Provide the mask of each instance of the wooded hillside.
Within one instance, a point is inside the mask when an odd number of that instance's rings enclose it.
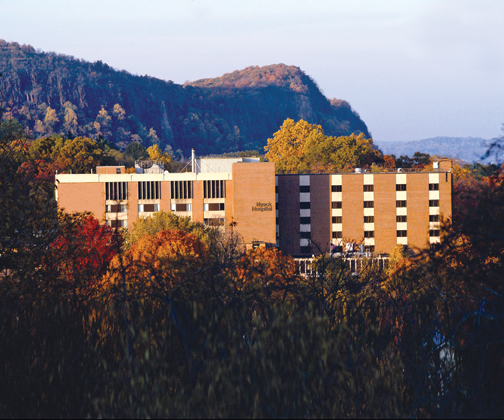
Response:
[[[175,151],[180,150],[187,156],[193,147],[199,155],[264,148],[267,140],[287,118],[300,119],[322,126],[326,134],[336,136],[364,133],[369,138],[369,133],[365,124],[346,101],[326,98],[312,79],[296,67],[281,64],[263,67],[251,67],[213,79],[206,79],[183,85],[146,76],[136,76],[124,71],[117,71],[101,61],[93,63],[54,53],[45,53],[30,46],[0,41],[0,70],[4,96],[4,118],[17,118],[27,129],[28,135],[37,138],[53,134],[104,138],[124,149],[130,142],[137,141],[147,147],[156,143],[164,150],[168,145]]]

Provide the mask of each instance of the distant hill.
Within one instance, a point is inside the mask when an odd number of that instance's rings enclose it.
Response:
[[[386,154],[393,154],[398,157],[402,155],[412,156],[417,151],[434,155],[461,159],[469,163],[480,161],[482,156],[484,156],[488,148],[488,144],[492,141],[480,138],[470,137],[437,137],[422,140],[403,142],[380,142],[375,144]]]
[[[297,67],[281,64],[262,67],[251,67],[212,79],[206,79],[182,85],[147,76],[138,76],[114,69],[100,61],[93,63],[54,53],[45,53],[28,46],[0,41],[0,71],[5,91],[6,117],[14,117],[27,126],[29,134],[36,138],[55,133],[67,133],[95,138],[103,137],[124,149],[131,141],[139,141],[146,147],[157,143],[163,148],[169,146],[175,151],[179,149],[187,156],[193,147],[199,155],[256,149],[261,150],[266,144],[267,138],[272,136],[287,118],[320,124],[328,135],[369,134],[366,125],[346,101],[326,98],[312,79]]]

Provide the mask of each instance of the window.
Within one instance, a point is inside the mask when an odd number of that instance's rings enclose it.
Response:
[[[364,201],[364,208],[374,208],[374,201]]]
[[[406,200],[397,200],[396,203],[396,207],[401,208],[407,207],[407,203]]]
[[[374,238],[374,231],[364,231],[364,237],[367,238]]]
[[[301,217],[300,220],[300,224],[303,225],[310,225],[311,223],[311,218],[309,217]]]
[[[225,203],[205,203],[204,206],[204,211],[224,211],[225,209]]]
[[[375,252],[375,246],[365,246],[364,249],[365,252]]]
[[[364,192],[373,192],[374,190],[374,185],[364,185]]]
[[[332,209],[341,209],[342,207],[342,202],[332,202]]]
[[[308,254],[312,254],[312,250],[311,246],[304,246],[300,247],[300,253],[304,255]]]
[[[203,182],[203,194],[204,198],[225,198],[225,180],[208,180]],[[279,187],[276,187],[276,191],[277,189]]]
[[[105,182],[106,196],[106,200],[120,201],[124,200],[128,200],[128,182]]]
[[[127,206],[125,205],[106,205],[106,213],[126,213],[127,211]]]
[[[180,204],[172,203],[171,206],[171,211],[176,212],[188,212],[192,211],[192,204]]]
[[[303,239],[311,239],[311,233],[309,232],[300,232],[300,238]]]
[[[406,223],[407,221],[407,216],[403,215],[404,216],[396,216],[396,222],[399,223]]]
[[[310,186],[300,186],[300,192],[303,193],[309,193],[310,191]]]
[[[331,191],[334,192],[342,192],[342,186],[340,185],[334,185],[331,187]]]
[[[439,220],[439,215],[430,215],[429,218],[429,222],[439,222],[440,218]]]
[[[335,239],[341,239],[342,237],[342,232],[332,232],[332,238]]]
[[[205,218],[204,220],[204,224],[207,226],[217,227],[219,226],[223,226],[224,224],[224,219],[222,218]]]
[[[171,199],[193,199],[193,194],[192,181],[171,181]]]
[[[340,216],[336,216],[338,217],[332,217],[332,223],[335,224],[341,224],[342,222],[342,217]]]
[[[430,236],[433,237],[439,237],[440,235],[440,230],[430,230],[429,233]]]
[[[161,182],[157,181],[149,181],[145,182],[138,182],[138,200],[156,200],[161,198]]]
[[[138,205],[138,209],[139,213],[146,212],[158,212],[159,210],[159,205],[157,204],[141,204],[143,205]]]
[[[429,184],[429,190],[432,191],[438,191],[439,189],[439,184]]]
[[[107,220],[106,223],[109,226],[115,229],[127,227],[127,223],[126,220]]]
[[[311,202],[300,202],[300,209],[309,209],[311,208],[310,203]]]
[[[121,174],[121,168],[116,168],[116,174]]]
[[[374,216],[364,216],[364,223],[374,223]]]
[[[406,191],[406,184],[396,184],[396,191]]]
[[[405,230],[398,230],[397,233],[397,237],[407,237],[407,231]]]
[[[439,200],[429,200],[429,207],[439,207]]]

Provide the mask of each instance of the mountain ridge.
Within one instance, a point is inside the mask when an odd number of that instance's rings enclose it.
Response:
[[[485,139],[478,137],[460,137],[438,136],[431,138],[401,142],[376,142],[376,145],[386,154],[394,154],[397,158],[401,155],[411,156],[417,151],[434,155],[459,159],[469,163],[477,162],[481,162],[489,160],[483,158],[492,140]]]
[[[106,139],[124,149],[131,141],[138,141],[147,147],[152,144],[181,150],[186,156],[193,147],[201,154],[220,153],[251,149],[261,149],[286,118],[305,119],[311,123],[321,124],[327,135],[343,135],[363,133],[369,137],[368,127],[346,101],[326,98],[312,79],[297,67],[280,64],[260,67],[252,66],[215,78],[199,80],[182,85],[148,76],[135,76],[123,70],[117,70],[100,61],[92,63],[61,54],[42,52],[28,45],[21,45],[0,40],[0,72],[5,76],[1,79],[5,94],[5,116],[16,118],[26,126],[29,134],[35,138],[60,133]]]

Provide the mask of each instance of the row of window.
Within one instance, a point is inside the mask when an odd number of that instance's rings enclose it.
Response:
[[[359,248],[363,250],[365,252],[375,252],[375,247],[373,246],[365,246],[359,245]],[[331,250],[331,253],[342,253],[343,251],[343,246],[333,246]]]
[[[407,216],[405,215],[400,215],[396,216],[396,222],[399,223],[406,223],[407,221]],[[341,224],[342,222],[342,216],[334,216],[336,217],[332,217],[332,223],[335,224]],[[439,215],[429,215],[429,222],[439,222]],[[364,223],[374,223],[374,216],[364,216]]]
[[[367,184],[363,186],[363,191],[366,192],[373,192],[374,190],[374,185],[372,184]],[[405,191],[408,189],[407,188],[406,184],[396,184],[396,191]],[[334,185],[330,188],[332,192],[342,192],[342,185]],[[429,184],[429,190],[432,191],[438,191],[439,189],[439,184]]]
[[[331,187],[331,191],[334,192],[342,192],[344,188],[340,185],[334,185],[332,186]],[[364,192],[373,192],[374,190],[374,186],[375,185],[371,184],[370,185],[366,184],[365,186],[364,184]],[[396,191],[406,191],[406,184],[396,184]],[[429,191],[439,191],[439,184],[429,184]]]
[[[203,182],[203,192],[204,198],[210,198],[214,199],[219,198],[225,198],[226,194],[225,193],[225,180],[209,180]]]
[[[193,185],[192,181],[171,181],[171,199],[193,199]]]
[[[138,182],[138,200],[157,200],[161,199],[161,181],[147,181],[145,182]]]
[[[160,211],[160,204],[138,204],[138,213],[156,212]],[[127,213],[127,206],[123,204],[121,205],[106,205],[105,208],[106,213]],[[204,211],[225,211],[225,203],[212,203],[206,204],[205,202],[204,207]],[[192,211],[192,204],[180,204],[172,203],[171,206],[171,211]]]
[[[123,201],[128,200],[128,182],[105,182],[105,190],[106,200]]]
[[[429,236],[432,237],[439,237],[440,235],[440,230],[430,230],[429,232]],[[407,237],[407,230],[397,230],[397,237]],[[364,231],[364,238],[374,238],[374,231]],[[332,232],[332,238],[335,239],[342,239],[342,232]]]
[[[405,200],[397,200],[396,203],[396,207],[401,208],[406,208],[407,206],[407,201]],[[342,207],[342,203],[343,202],[340,201],[336,202],[332,202],[332,209],[341,209]],[[429,207],[439,207],[439,200],[429,200]],[[364,208],[374,208],[374,201],[364,201]]]

